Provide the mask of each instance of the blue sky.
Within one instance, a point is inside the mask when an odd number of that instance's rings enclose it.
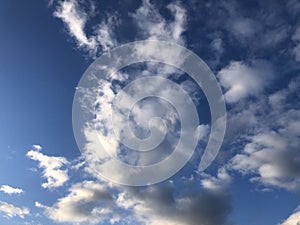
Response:
[[[2,155],[0,165],[0,224],[76,224],[223,225],[297,225],[300,220],[299,196],[300,184],[300,107],[299,103],[300,71],[300,2],[296,0],[278,1],[265,0],[261,1],[202,1],[198,0],[178,1],[120,1],[68,0],[34,1],[30,4],[25,1],[5,0],[0,3],[0,103],[0,147]],[[131,66],[120,71],[110,83],[101,82],[96,122],[107,130],[105,138],[110,137],[109,126],[105,122],[109,115],[105,108],[118,89],[141,75],[157,73],[177,83],[191,95],[200,117],[201,138],[194,157],[175,175],[161,183],[142,187],[125,186],[108,181],[98,174],[95,159],[88,154],[94,145],[86,145],[87,152],[80,152],[73,133],[72,120],[72,109],[73,99],[82,75],[96,58],[122,44],[148,39],[172,42],[183,46],[197,54],[212,70],[224,94],[227,112],[227,129],[220,152],[209,168],[202,172],[196,171],[200,160],[198,156],[203,152],[211,125],[208,103],[203,93],[187,75],[178,70],[161,64],[149,63]],[[155,108],[151,110],[145,102],[141,102],[132,113],[140,119],[134,126],[137,136],[147,136],[147,125],[138,123],[149,119],[146,115],[164,115],[173,127],[159,153],[151,153],[150,158],[131,154],[111,140],[109,151],[129,163],[151,163],[164,155],[170,147],[177,143],[178,115],[169,115],[170,106],[163,107],[163,102],[151,99],[147,102]],[[131,177],[130,171],[120,171],[116,168],[111,168],[111,173]],[[84,133],[91,144],[90,133]],[[148,46],[142,52],[152,49]],[[146,90],[149,85],[140,88]]]

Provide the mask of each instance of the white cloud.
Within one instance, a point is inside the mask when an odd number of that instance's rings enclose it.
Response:
[[[176,224],[177,225],[204,225],[225,224],[228,213],[231,212],[230,197],[226,189],[226,183],[220,183],[218,189],[203,188],[199,186],[200,179],[190,178],[191,179],[181,178],[181,182],[165,182],[160,185],[153,185],[143,189],[133,188],[127,190],[118,195],[117,204],[121,207],[132,210],[132,217],[133,221],[140,221],[144,224],[151,225],[163,224],[170,225]]]
[[[300,223],[300,207],[299,207],[294,211],[295,212],[291,215],[282,223],[279,225],[299,225]]]
[[[68,165],[70,163],[63,157],[57,157],[44,155],[43,153],[39,152],[41,150],[31,150],[27,152],[27,156],[31,159],[39,162],[39,166],[43,171],[43,175],[47,180],[47,182],[42,184],[42,187],[47,188],[54,188],[62,186],[69,179],[68,175],[68,171],[67,169],[63,170],[60,168],[64,166],[64,165]]]
[[[186,20],[186,12],[184,8],[177,4],[171,3],[167,7],[170,11],[174,17],[174,21],[170,22],[166,21],[160,14],[155,6],[151,4],[149,0],[143,0],[142,4],[136,11],[132,16],[135,20],[139,28],[139,32],[143,34],[144,38],[155,39],[183,43],[182,34],[185,30]]]
[[[83,182],[72,185],[67,196],[60,198],[53,206],[49,207],[42,204],[38,202],[35,203],[36,207],[44,209],[46,214],[54,221],[59,222],[79,223],[88,222],[89,224],[93,224],[110,219],[116,217],[112,214],[118,215],[111,207],[111,201],[113,200],[113,196],[108,192],[107,186],[97,183],[90,181],[83,181]]]
[[[37,145],[32,145],[32,148],[37,151],[40,151],[42,148],[42,146],[35,144]]]
[[[268,97],[267,102],[262,99],[262,102],[258,103],[256,108],[252,113],[257,115],[255,119],[257,127],[254,130],[252,135],[246,135],[243,140],[247,142],[242,152],[234,156],[231,162],[231,168],[245,174],[251,175],[251,181],[261,183],[267,187],[273,187],[282,188],[291,191],[295,191],[300,190],[300,175],[299,171],[300,165],[300,155],[299,151],[300,141],[299,135],[300,129],[300,112],[297,108],[297,103],[300,96],[296,94],[298,91],[300,83],[300,79],[296,79],[291,81],[288,87],[277,92]],[[266,112],[262,113],[263,107],[265,107]]]
[[[24,218],[24,216],[29,214],[29,209],[24,207],[22,208],[12,204],[10,204],[6,202],[0,201],[0,211],[4,213],[7,217],[11,218],[12,217],[18,216],[22,218]]]
[[[88,18],[87,14],[81,10],[76,0],[68,0],[64,1],[61,1],[54,14],[54,16],[59,18],[63,20],[63,21],[67,26],[71,35],[76,39],[79,46],[83,46],[84,45],[90,48],[94,48],[96,43],[94,39],[89,39],[85,33],[84,28]]]
[[[249,96],[254,96],[258,94],[262,91],[265,86],[270,85],[270,81],[271,81],[274,75],[274,71],[271,64],[265,61],[261,60],[256,60],[258,61],[253,61],[251,65],[247,65],[246,63],[242,62],[235,61],[231,62],[228,66],[222,69],[217,75],[219,79],[221,84],[226,90],[225,94],[225,98],[228,103],[234,103]]]
[[[212,176],[208,174],[204,173],[201,174],[201,178],[200,182],[203,187],[204,188],[211,191],[218,191],[222,190],[230,183],[231,179],[231,178],[227,171],[225,167],[223,167],[219,169],[216,177]]]
[[[23,190],[19,188],[15,188],[8,185],[3,185],[0,187],[0,191],[4,192],[5,193],[10,195],[13,194],[20,194],[24,192]]]

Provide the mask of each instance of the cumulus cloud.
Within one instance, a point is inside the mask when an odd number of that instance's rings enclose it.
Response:
[[[137,220],[138,220],[148,225],[167,224],[190,225],[205,225],[226,224],[228,215],[231,211],[231,197],[226,188],[228,182],[226,172],[222,170],[223,175],[218,175],[215,177],[208,175],[204,175],[206,181],[200,186],[201,180],[197,177],[186,178],[182,177],[180,181],[171,181],[158,185],[154,185],[143,189],[137,188],[130,188],[118,195],[117,204],[122,207],[132,210]],[[219,185],[206,185],[210,182]]]
[[[226,90],[225,94],[225,98],[228,103],[234,103],[240,100],[250,96],[255,96],[261,92],[265,86],[270,85],[270,82],[274,76],[274,71],[272,66],[269,62],[262,60],[255,60],[249,65],[243,62],[237,61],[231,62],[228,66],[219,71],[217,75],[219,79],[221,84]]]
[[[8,185],[3,185],[0,187],[0,191],[4,192],[5,193],[10,195],[13,194],[20,194],[24,192],[23,190],[19,188],[15,188]]]
[[[176,183],[169,181],[159,185],[155,185],[141,188],[118,186],[106,183],[102,183],[91,181],[85,181],[72,185],[67,195],[59,199],[51,206],[46,206],[38,202],[35,203],[36,207],[41,208],[48,217],[56,222],[65,222],[78,224],[85,223],[92,224],[101,223],[113,224],[117,222],[124,224],[140,224],[155,225],[159,224],[198,225],[205,225],[226,224],[228,215],[231,211],[231,197],[227,189],[227,177],[219,174],[215,177],[206,175],[206,181],[211,180],[212,183],[218,184],[218,189],[209,185],[199,186],[199,178],[182,178]],[[219,173],[226,173],[224,171]]]
[[[26,155],[31,159],[39,162],[39,168],[41,168],[43,173],[43,177],[47,178],[47,182],[43,183],[42,186],[43,188],[47,188],[49,189],[59,187],[63,185],[69,179],[68,175],[68,171],[66,168],[65,170],[61,169],[64,166],[69,164],[69,162],[63,157],[48,156],[40,152],[40,148],[37,149],[37,148],[33,146],[33,150],[28,151]]]
[[[256,116],[257,122],[259,125],[252,135],[247,136],[246,141],[248,142],[242,152],[234,156],[231,163],[232,169],[239,171],[244,174],[251,174],[251,181],[261,183],[268,187],[276,187],[283,188],[290,191],[298,191],[300,188],[300,160],[299,149],[300,143],[299,134],[300,116],[300,112],[297,105],[299,97],[296,93],[300,83],[298,79],[290,81],[289,87],[271,95],[268,99],[271,109],[267,107],[268,111],[263,113],[260,110],[260,116]]]
[[[46,214],[54,221],[59,222],[65,222],[78,223],[87,222],[90,224],[94,224],[103,221],[108,220],[117,216],[117,213],[112,210],[111,203],[114,197],[107,191],[107,186],[97,183],[90,181],[83,181],[83,182],[72,185],[67,196],[61,198],[52,206],[46,206],[38,202],[35,203],[36,207],[44,209]]]
[[[18,216],[22,218],[24,218],[24,216],[29,214],[29,212],[30,212],[28,208],[22,207],[17,206],[6,202],[0,201],[0,211],[4,213],[7,217],[11,218],[12,217]]]

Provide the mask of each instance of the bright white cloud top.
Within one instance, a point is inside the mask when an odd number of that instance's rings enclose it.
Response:
[[[7,217],[11,218],[17,216],[24,218],[24,216],[29,214],[29,209],[25,207],[20,207],[6,202],[0,201],[0,212],[3,212]]]
[[[35,144],[32,150],[28,151],[26,155],[31,159],[37,161],[38,161],[39,165],[37,166],[42,169],[43,177],[47,179],[47,182],[43,183],[41,187],[50,189],[62,186],[65,182],[67,182],[69,178],[68,175],[68,169],[60,169],[64,166],[68,165],[70,163],[63,157],[47,156],[40,152],[41,148],[36,148]]]
[[[8,185],[1,185],[0,190],[1,191],[5,193],[10,195],[13,194],[20,194],[24,192],[21,188],[15,188]]]

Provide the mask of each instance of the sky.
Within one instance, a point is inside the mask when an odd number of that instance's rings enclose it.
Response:
[[[9,225],[21,224],[36,225],[40,224],[169,225],[300,225],[300,103],[300,2],[296,0],[286,0],[240,1],[236,0],[206,1],[199,0],[137,1],[56,0],[30,1],[2,0],[0,4],[0,125],[0,224]],[[172,65],[184,63],[184,57],[173,49],[158,49],[155,41],[183,47],[198,55],[209,68],[223,95],[226,106],[226,131],[217,155],[205,171],[198,168],[214,126],[211,103],[205,90],[210,89],[210,85],[201,87],[183,70]],[[124,44],[148,40],[134,50],[142,57],[158,57],[160,62],[142,62],[129,65],[107,76],[99,76],[94,68],[101,70],[100,59]],[[186,120],[189,125],[184,128],[194,128],[199,138],[192,155],[184,155],[173,162],[147,171],[147,186],[135,167],[140,166],[158,165],[174,153],[176,146],[183,140],[182,149],[187,152],[194,134],[191,130],[182,132]],[[158,143],[151,151],[140,153],[124,143],[134,137],[130,133],[145,141],[149,137]],[[127,87],[132,96],[144,90],[150,96],[134,103],[127,95],[118,95]],[[172,170],[185,156],[188,162],[168,176],[162,176]],[[91,120],[84,124],[86,118],[75,109],[76,103]],[[189,114],[189,107],[194,107],[199,121]],[[125,168],[114,162],[114,157],[130,167]],[[141,78],[151,78],[147,82],[133,83]],[[127,125],[134,132],[123,132]],[[111,114],[114,114],[115,124],[110,123]],[[180,139],[182,135],[192,139]],[[90,82],[82,82],[86,77]],[[117,64],[119,59],[111,61]],[[160,78],[159,82],[152,81]]]

